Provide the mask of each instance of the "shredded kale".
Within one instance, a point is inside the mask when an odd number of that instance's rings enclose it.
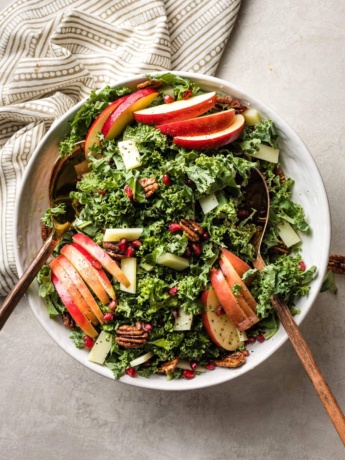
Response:
[[[45,212],[44,216],[41,219],[42,223],[48,227],[51,228],[53,227],[52,218],[59,215],[63,215],[65,212],[65,204],[61,203],[61,204],[57,206],[52,208],[48,208]]]

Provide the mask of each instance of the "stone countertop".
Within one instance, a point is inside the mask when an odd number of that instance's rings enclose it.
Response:
[[[26,301],[22,300],[0,335],[0,401],[0,456],[5,460],[35,460],[39,458],[50,460],[88,459],[99,460],[106,458],[152,460],[267,459],[344,459],[343,447],[290,344],[286,344],[262,365],[236,380],[211,388],[182,393],[145,390],[117,383],[93,373],[72,359],[52,341],[35,319]],[[329,0],[311,2],[306,0],[243,0],[240,13],[216,76],[230,81],[260,99],[281,115],[299,134],[310,150],[321,172],[329,198],[333,223],[331,253],[345,253],[345,204],[343,183],[345,166],[345,87],[342,80],[345,67],[344,42],[345,5]],[[340,405],[345,409],[345,278],[338,275],[336,279],[338,290],[337,297],[327,291],[319,296],[301,329]],[[8,0],[0,0],[0,9],[9,4]]]

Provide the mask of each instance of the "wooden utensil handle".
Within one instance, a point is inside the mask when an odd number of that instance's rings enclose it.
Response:
[[[39,271],[52,253],[58,241],[53,239],[52,233],[25,271],[22,276],[15,285],[0,308],[0,330],[1,330],[16,306],[27,290]]]
[[[282,300],[275,296],[271,297],[272,304],[277,315],[289,337],[291,342],[305,369],[334,426],[338,433],[344,445],[345,445],[345,417],[320,370],[315,360],[309,347],[300,332],[298,327],[295,322],[288,307]]]

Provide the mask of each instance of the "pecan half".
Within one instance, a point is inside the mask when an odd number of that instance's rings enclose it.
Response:
[[[284,243],[280,243],[277,245],[272,247],[271,249],[274,253],[279,254],[290,254],[291,252],[291,248],[288,248]]]
[[[170,361],[165,363],[158,369],[157,373],[160,374],[165,374],[167,375],[173,372],[177,366],[180,360],[178,357]]]
[[[199,241],[201,236],[203,235],[204,231],[200,225],[196,222],[192,220],[181,219],[180,222],[181,229],[185,232],[188,240],[194,242],[195,242]]]
[[[213,361],[215,365],[220,367],[235,368],[239,367],[245,364],[246,360],[245,356],[243,352],[236,352],[232,354],[231,354],[220,360],[215,360]]]
[[[337,255],[333,254],[329,256],[328,269],[337,274],[345,274],[345,256]]]
[[[52,231],[52,228],[49,227],[42,222],[41,227],[41,236],[43,241],[46,241],[50,235]]]
[[[105,250],[110,257],[115,260],[120,260],[125,258],[126,257],[124,251],[120,250],[119,248],[119,244],[115,243],[107,242],[103,242],[103,246]]]
[[[138,329],[137,325],[133,326],[127,325],[121,325],[116,331],[117,336],[115,340],[117,344],[125,348],[136,348],[142,346],[146,343],[148,335],[146,331],[142,329]]]
[[[74,321],[71,316],[68,312],[64,312],[63,314],[62,312],[62,319],[64,326],[70,329],[74,328],[75,324]]]
[[[282,184],[286,182],[286,178],[282,170],[278,165],[275,169],[275,174],[279,176],[280,182]]]
[[[146,81],[141,83],[137,85],[137,90],[149,87],[154,88],[158,88],[164,85],[165,84],[163,81],[157,80],[148,80]]]
[[[159,186],[156,179],[154,178],[144,178],[139,180],[140,183],[144,189],[146,198],[148,198],[151,196],[158,190]]]
[[[229,96],[217,96],[216,103],[216,107],[221,109],[228,108],[234,108],[236,113],[241,113],[248,109],[247,108],[247,107],[241,103],[238,99],[233,98]]]

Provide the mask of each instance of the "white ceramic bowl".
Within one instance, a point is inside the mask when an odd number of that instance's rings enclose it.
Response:
[[[263,116],[273,120],[280,134],[281,161],[284,172],[296,181],[292,198],[302,205],[312,230],[311,235],[303,236],[303,258],[307,266],[316,265],[318,269],[318,275],[312,283],[308,297],[300,299],[297,306],[302,312],[294,318],[299,325],[311,308],[319,292],[323,278],[326,272],[330,240],[330,219],[328,202],[323,183],[316,165],[309,151],[296,133],[275,113],[263,103],[227,82],[216,78],[202,75],[176,72],[180,75],[197,81],[204,90],[214,90],[233,96],[258,109]],[[58,155],[58,145],[69,130],[69,122],[83,103],[81,102],[68,112],[50,129],[35,151],[26,170],[16,208],[16,260],[20,276],[42,244],[40,233],[40,218],[48,205],[48,188],[51,168]],[[281,326],[278,332],[275,336],[261,344],[254,343],[255,353],[251,354],[244,366],[232,370],[219,368],[190,380],[183,379],[167,381],[162,376],[153,376],[149,378],[131,378],[125,375],[119,381],[136,386],[164,390],[184,390],[206,387],[231,380],[249,371],[264,361],[280,347],[288,338]],[[88,351],[77,349],[69,338],[69,330],[64,327],[60,321],[51,320],[48,316],[44,301],[38,296],[38,284],[34,282],[27,294],[29,303],[37,319],[52,338],[72,357],[90,369],[109,378],[113,378],[111,371],[107,368],[87,361]],[[131,87],[134,90],[139,82],[144,80],[145,76],[139,76],[117,83]]]

